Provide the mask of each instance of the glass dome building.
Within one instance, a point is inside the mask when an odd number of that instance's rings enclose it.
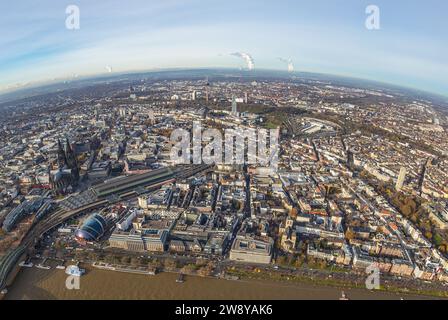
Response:
[[[75,232],[75,236],[77,240],[81,242],[94,241],[96,240],[104,234],[107,224],[106,220],[99,214],[92,214],[89,218],[85,220],[82,226]]]

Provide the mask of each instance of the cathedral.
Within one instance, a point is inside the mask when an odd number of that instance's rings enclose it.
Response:
[[[67,138],[66,141],[66,145],[64,149],[60,140],[58,138],[58,142],[57,161],[58,169],[50,172],[50,183],[54,193],[58,195],[61,195],[69,193],[74,190],[79,180],[79,168],[76,156]]]

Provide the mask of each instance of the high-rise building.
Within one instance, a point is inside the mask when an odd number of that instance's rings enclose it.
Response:
[[[155,123],[155,115],[153,110],[149,110],[148,115],[148,119],[151,125],[154,125]]]
[[[399,173],[395,187],[397,191],[401,191],[403,187],[406,176],[406,169],[405,167],[401,167],[400,169],[400,173]]]
[[[233,95],[232,100],[232,115],[236,116],[238,115],[237,106],[236,98]]]
[[[206,101],[208,104],[209,100],[209,89],[210,83],[208,77],[206,77],[205,84],[205,89]]]
[[[68,191],[71,186],[72,190],[78,183],[80,176],[79,171],[79,167],[77,159],[75,152],[70,144],[68,139],[66,139],[65,151],[60,140],[58,138],[58,152],[57,156],[58,170],[53,172],[49,172],[49,182],[55,194],[64,194]]]
[[[354,166],[354,155],[352,151],[351,150],[347,150],[347,167],[349,168],[353,168]]]
[[[429,157],[426,162],[422,165],[422,167],[419,178],[418,186],[418,190],[420,194],[420,196],[423,192],[423,188],[425,181],[425,179],[427,168],[430,164],[432,161],[431,157],[430,159]]]
[[[196,91],[193,91],[191,97],[192,101],[195,101],[196,99]]]

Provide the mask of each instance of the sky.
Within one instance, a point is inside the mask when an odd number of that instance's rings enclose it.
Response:
[[[112,73],[172,68],[246,67],[246,62],[232,53],[246,53],[253,57],[254,69],[288,69],[287,60],[292,59],[295,71],[324,73],[375,80],[423,90],[448,96],[448,2],[444,0],[307,0],[262,0],[94,0],[20,0],[0,2],[0,94],[33,83],[108,73],[112,68]],[[75,4],[80,10],[80,29],[74,30],[66,29],[66,7]],[[379,8],[380,30],[368,30],[364,22],[370,16],[366,12],[367,5],[375,5]]]

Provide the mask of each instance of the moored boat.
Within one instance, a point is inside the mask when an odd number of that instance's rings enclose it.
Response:
[[[71,265],[66,268],[65,273],[68,275],[80,277],[81,276],[85,273],[85,270],[80,268],[79,267],[75,265]]]
[[[181,283],[185,282],[184,277],[185,276],[181,273],[182,274],[179,274],[178,278],[176,280],[177,283]]]

